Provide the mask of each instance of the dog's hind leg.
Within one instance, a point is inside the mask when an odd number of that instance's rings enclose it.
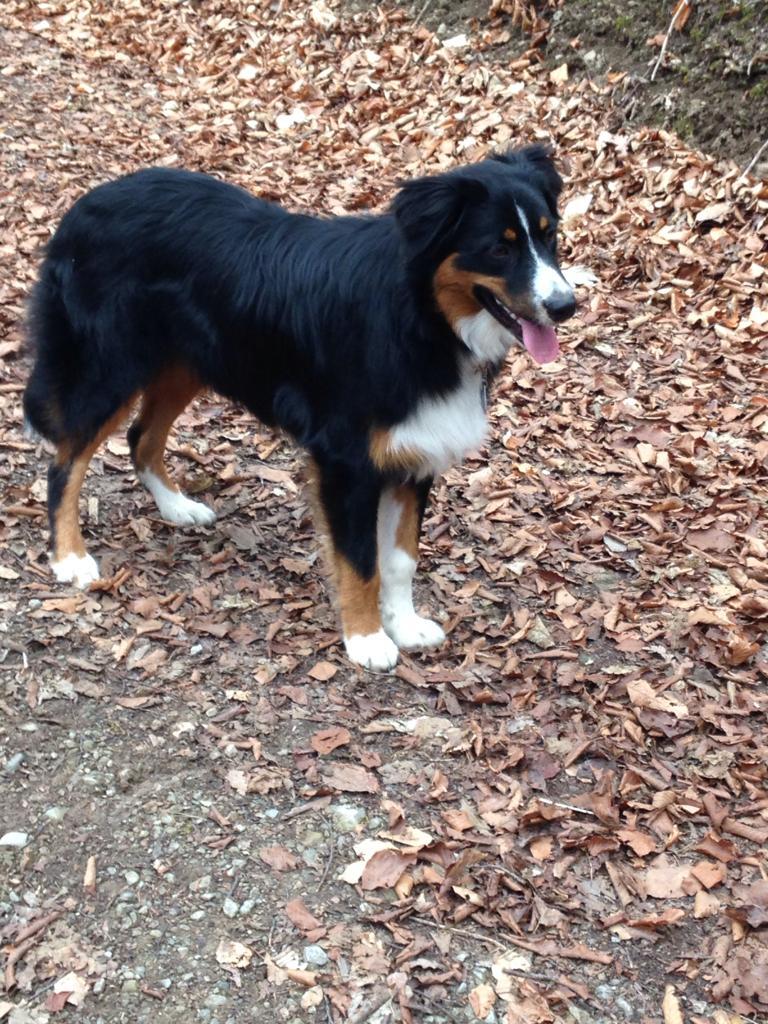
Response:
[[[169,477],[164,464],[164,453],[168,436],[174,421],[201,389],[200,379],[185,367],[174,366],[165,370],[145,388],[138,418],[127,433],[133,464],[140,480],[152,494],[162,518],[177,525],[209,525],[216,519],[215,512],[204,504],[188,498]]]
[[[100,428],[88,442],[68,440],[58,442],[56,455],[48,470],[48,513],[51,537],[51,566],[56,577],[61,582],[73,582],[82,589],[99,578],[99,568],[93,557],[87,554],[79,523],[79,496],[91,458],[101,444],[122,422],[128,415],[131,405],[130,401],[121,406]]]
[[[381,595],[380,602],[383,626],[388,636],[403,650],[418,650],[436,646],[444,641],[446,635],[438,623],[417,614],[413,605],[412,587],[418,556],[418,539],[431,481],[388,487],[383,491],[379,505],[378,528],[379,569],[381,581]]]
[[[326,533],[329,544],[329,558],[336,588],[345,647],[350,660],[367,668],[381,671],[393,668],[398,658],[398,648],[383,629],[379,602],[381,582],[377,560],[377,518],[381,487],[378,478],[361,467],[358,471],[350,465],[318,460],[314,468],[320,525]]]

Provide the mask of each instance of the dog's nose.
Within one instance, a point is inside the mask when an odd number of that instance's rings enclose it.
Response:
[[[543,305],[550,318],[555,322],[560,323],[570,318],[575,313],[576,307],[575,298],[572,293],[566,294],[556,295],[549,299],[544,301]]]

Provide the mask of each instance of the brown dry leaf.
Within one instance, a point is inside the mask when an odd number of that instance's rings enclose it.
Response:
[[[317,982],[317,972],[309,971],[301,969],[289,968],[285,968],[285,974],[288,979],[308,988],[312,988],[316,986]]]
[[[92,855],[87,860],[83,881],[83,890],[90,895],[96,894],[96,857]]]
[[[684,1020],[678,999],[673,985],[666,985],[662,1007],[664,1020],[664,1024],[684,1024]]]
[[[720,529],[713,527],[702,530],[689,530],[686,536],[687,541],[694,546],[702,550],[707,551],[725,552],[731,550],[734,543],[734,539],[732,535]]]
[[[480,984],[470,991],[469,998],[470,1005],[476,1018],[484,1021],[488,1016],[496,1001],[496,994],[492,986],[488,984]]]
[[[641,857],[646,856],[657,849],[657,842],[649,835],[636,829],[627,829],[620,829],[616,834],[617,838],[622,842],[630,846],[634,853]]]
[[[689,713],[688,707],[668,694],[658,694],[646,680],[637,680],[627,683],[627,692],[632,703],[637,707],[660,711],[670,714],[679,719],[688,717]]]
[[[78,973],[74,971],[70,971],[65,975],[57,979],[53,986],[53,994],[62,995],[66,994],[66,1003],[73,1005],[77,1007],[81,1006],[85,998],[90,991],[92,986],[87,980]]]
[[[249,781],[249,773],[240,769],[230,769],[226,775],[226,781],[234,790],[242,796],[246,795],[248,791]]]
[[[274,870],[279,872],[293,870],[298,866],[299,862],[298,857],[285,847],[280,845],[274,845],[259,849],[258,854],[260,859],[266,864]]]
[[[348,729],[341,727],[333,727],[319,731],[312,736],[310,741],[313,748],[316,752],[322,755],[327,754],[339,747],[348,744],[351,740],[351,735]]]
[[[115,703],[124,708],[133,710],[152,705],[157,702],[156,698],[149,696],[137,696],[133,697],[120,697],[114,698]]]
[[[678,898],[686,895],[687,891],[685,887],[691,877],[691,865],[672,863],[664,853],[656,858],[646,870],[643,877],[646,890],[649,896],[658,899]]]
[[[564,63],[551,71],[549,75],[550,81],[555,84],[562,84],[568,81],[569,76],[569,72],[567,63]]]
[[[338,666],[326,661],[319,661],[308,672],[309,676],[316,680],[324,682],[333,678],[338,673]]]
[[[631,918],[626,920],[626,924],[631,927],[655,929],[669,925],[678,923],[685,918],[685,911],[680,908],[669,908],[658,914],[654,914],[646,915],[640,918]]]
[[[551,836],[540,837],[532,841],[530,845],[530,852],[537,861],[542,861],[546,860],[551,856],[553,841]]]
[[[739,885],[733,887],[733,897],[736,902],[735,906],[727,907],[725,913],[733,920],[746,924],[752,928],[760,928],[768,923],[768,881],[761,880],[750,885]]]
[[[700,861],[692,867],[691,873],[706,889],[710,889],[720,884],[725,880],[727,873],[726,865],[721,862]]]
[[[313,931],[322,927],[322,923],[310,912],[301,898],[297,898],[287,903],[285,909],[285,914],[294,925],[302,931]]]
[[[694,901],[694,918],[701,919],[713,916],[719,913],[721,906],[720,900],[714,895],[702,889],[696,893]]]
[[[406,869],[416,863],[416,856],[392,849],[384,849],[376,852],[369,858],[363,870],[361,878],[362,888],[366,890],[394,887]]]
[[[253,955],[253,950],[246,945],[238,941],[227,939],[221,939],[215,953],[217,962],[223,965],[241,968],[247,967],[251,962]]]
[[[344,762],[329,762],[323,765],[322,775],[324,783],[334,789],[345,792],[376,793],[379,789],[379,782],[373,774],[361,766],[348,764]]]

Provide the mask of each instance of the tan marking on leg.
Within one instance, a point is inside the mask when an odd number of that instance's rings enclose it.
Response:
[[[542,231],[545,231],[549,226],[549,219],[545,216],[541,215],[539,223],[539,226]]]
[[[392,448],[392,436],[388,429],[377,428],[372,431],[369,446],[369,455],[375,467],[383,471],[401,470],[409,472],[416,472],[423,466],[426,460],[424,454],[413,448],[405,447]]]
[[[343,636],[366,635],[377,632],[381,627],[379,604],[380,579],[378,567],[374,576],[368,581],[364,580],[348,561],[337,551],[333,542],[320,495],[320,471],[314,459],[308,458],[308,477],[310,500],[321,545],[321,549],[331,577],[339,610]]]
[[[516,241],[518,236],[517,235],[517,231],[513,228],[508,228],[504,230],[503,234],[505,238],[511,241]]]
[[[402,485],[395,488],[394,497],[400,506],[401,512],[395,536],[395,546],[406,552],[414,561],[418,561],[419,517],[418,496],[414,486]]]
[[[180,488],[168,476],[164,462],[164,453],[169,433],[174,421],[201,389],[201,382],[193,372],[184,367],[175,366],[162,372],[144,391],[141,409],[136,424],[140,432],[133,459],[136,471],[149,470],[170,490],[178,492]]]
[[[129,414],[134,400],[133,398],[116,412],[102,427],[97,435],[87,446],[72,457],[73,446],[70,441],[63,441],[57,448],[55,462],[58,467],[69,467],[68,477],[59,502],[54,514],[54,529],[53,562],[60,562],[71,553],[81,558],[85,556],[86,550],[79,523],[79,498],[81,489],[91,458],[105,439],[120,426]]]
[[[367,636],[378,632],[381,628],[381,618],[379,605],[380,578],[378,568],[371,579],[365,580],[349,562],[340,553],[334,552],[335,572],[339,601],[343,635],[348,638],[354,636]]]

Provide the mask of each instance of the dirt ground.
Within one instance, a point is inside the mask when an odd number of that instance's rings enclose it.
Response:
[[[319,2],[272,6],[217,0],[204,3],[11,0],[0,23],[0,719],[0,937],[4,970],[0,1022],[31,1024],[73,1019],[89,1024],[298,1022],[553,1024],[756,1022],[768,1016],[768,643],[766,326],[768,322],[768,188],[658,128],[622,122],[611,83],[558,73],[535,52],[510,52],[487,25],[472,45],[443,46],[428,28],[393,10],[343,11]],[[212,395],[183,415],[170,450],[174,473],[219,513],[212,529],[176,530],[160,520],[130,471],[124,434],[114,436],[95,460],[82,503],[89,545],[106,578],[84,595],[54,584],[46,561],[45,448],[22,437],[20,397],[29,362],[20,325],[41,247],[73,198],[103,179],[151,163],[203,168],[296,208],[334,212],[384,206],[401,177],[448,167],[519,138],[553,138],[566,179],[563,263],[588,263],[600,279],[562,335],[563,357],[543,370],[514,352],[493,395],[490,444],[438,484],[426,520],[418,601],[443,621],[449,638],[443,650],[404,659],[391,676],[355,671],[342,654],[295,447]]]
[[[765,143],[768,120],[768,6],[760,0],[691,2],[689,14],[680,30],[671,33],[665,56],[652,80],[654,67],[679,0],[540,0],[535,4],[512,0],[415,0],[408,8],[424,23],[446,38],[465,31],[496,34],[493,51],[498,60],[513,60],[532,44],[550,68],[567,63],[570,76],[592,80],[611,87],[617,123],[662,126],[703,150],[747,165]],[[760,163],[762,174],[768,173],[768,155]]]

